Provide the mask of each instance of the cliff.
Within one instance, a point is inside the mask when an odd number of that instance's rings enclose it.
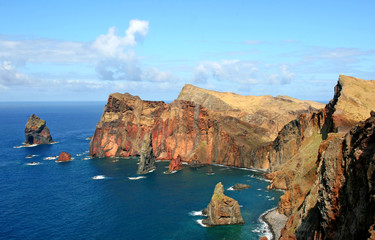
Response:
[[[278,211],[290,217],[283,231],[283,239],[296,238],[295,232],[302,222],[306,222],[313,221],[316,217],[313,209],[306,218],[302,219],[303,212],[316,206],[318,189],[315,185],[321,184],[322,179],[318,179],[318,170],[321,154],[326,151],[331,141],[336,141],[350,130],[355,124],[366,119],[365,112],[369,113],[375,106],[375,95],[372,94],[375,89],[375,82],[340,75],[339,80],[335,88],[335,92],[334,97],[326,107],[317,113],[307,114],[302,114],[295,120],[289,123],[279,132],[278,136],[273,142],[272,146],[269,151],[269,157],[271,164],[270,169],[275,171],[267,176],[271,181],[269,188],[278,188],[286,190],[279,203]],[[330,146],[331,152],[340,151],[342,145]],[[345,106],[352,106],[349,112],[345,110]],[[366,101],[366,104],[357,104]],[[334,174],[333,170],[329,173]]]
[[[250,167],[262,169],[269,169],[271,163],[267,157],[270,148],[268,144],[273,135],[277,134],[277,128],[301,112],[310,112],[321,104],[310,102],[305,102],[285,97],[274,98],[270,96],[256,97],[244,96],[228,93],[220,93],[201,89],[187,84],[183,89],[178,99],[169,104],[163,102],[143,101],[138,97],[127,94],[114,93],[110,95],[101,119],[97,126],[94,136],[90,143],[90,152],[91,156],[105,157],[116,156],[123,157],[140,155],[142,140],[146,133],[151,133],[152,137],[153,152],[157,160],[169,160],[176,159],[179,154],[182,161],[193,164],[209,164],[213,163],[239,167]],[[184,96],[202,96],[203,93],[204,100],[192,98],[193,101],[183,100]],[[259,104],[255,107],[244,107],[247,103]],[[243,98],[248,100],[242,105],[237,102]],[[267,111],[262,110],[268,104]],[[239,98],[236,102],[233,98]],[[269,130],[267,126],[272,126]]]
[[[26,145],[37,144],[47,144],[52,143],[52,137],[50,133],[49,129],[46,125],[46,121],[43,120],[38,117],[34,114],[29,117],[29,118],[26,124],[25,129],[25,143]]]
[[[156,169],[155,162],[155,157],[153,151],[152,142],[152,138],[150,134],[149,133],[145,135],[142,146],[140,158],[138,168],[137,174],[145,174],[150,172],[151,171]]]

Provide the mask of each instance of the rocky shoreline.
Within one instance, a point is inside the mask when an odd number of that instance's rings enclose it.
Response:
[[[281,235],[281,231],[285,225],[287,218],[285,215],[281,214],[277,211],[277,208],[274,208],[267,211],[263,214],[261,216],[262,221],[263,221],[267,224],[272,236],[273,237],[268,240],[274,239],[275,240],[279,239]]]

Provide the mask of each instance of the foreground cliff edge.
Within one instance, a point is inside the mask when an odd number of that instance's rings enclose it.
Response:
[[[280,96],[276,97],[268,96],[256,97],[210,91],[187,85],[182,90],[178,99],[168,105],[163,102],[145,101],[132,95],[115,93],[110,95],[102,117],[96,128],[94,136],[90,143],[90,152],[92,156],[105,157],[116,156],[123,157],[140,155],[143,139],[146,134],[151,134],[153,153],[157,160],[173,160],[180,156],[181,160],[190,164],[222,164],[230,166],[261,169],[270,172],[266,177],[271,180],[270,188],[285,189],[285,193],[281,198],[277,210],[289,218],[282,232],[281,239],[339,239],[343,237],[354,239],[354,234],[367,238],[374,227],[374,211],[368,211],[366,218],[348,225],[346,221],[352,217],[338,211],[348,205],[338,205],[339,199],[345,199],[346,194],[362,196],[354,199],[364,202],[372,194],[366,187],[359,194],[352,192],[345,192],[346,186],[341,178],[335,178],[340,169],[334,168],[326,173],[332,180],[320,177],[322,157],[328,148],[334,153],[338,153],[343,149],[339,142],[355,125],[367,119],[371,110],[375,109],[375,81],[367,81],[356,78],[340,75],[335,91],[334,98],[326,105]],[[321,207],[323,202],[331,200],[330,194],[324,193],[321,185],[335,183],[326,187],[334,187],[337,198],[325,207]],[[371,168],[368,161],[362,161],[364,169]],[[362,186],[370,183],[362,179],[357,185]],[[332,212],[326,212],[332,205],[338,207]],[[363,203],[362,211],[369,206]],[[354,171],[349,165],[347,171]],[[338,159],[333,157],[330,162]],[[373,135],[367,134],[368,139]],[[332,142],[338,141],[334,146]]]

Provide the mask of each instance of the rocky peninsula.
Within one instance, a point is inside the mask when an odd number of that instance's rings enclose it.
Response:
[[[287,218],[280,235],[280,239],[359,239],[375,239],[373,182],[375,138],[373,134],[375,113],[369,113],[375,109],[375,81],[368,81],[348,76],[340,75],[334,90],[334,97],[327,105],[299,100],[284,96],[243,96],[232,93],[222,93],[203,89],[190,85],[185,85],[178,98],[170,104],[154,101],[143,101],[138,97],[127,94],[114,93],[109,96],[108,101],[90,144],[90,155],[101,157],[117,156],[123,157],[140,155],[144,136],[150,134],[152,141],[152,148],[155,158],[159,160],[174,160],[179,156],[182,162],[190,164],[218,164],[230,166],[260,169],[268,173],[264,176],[271,181],[268,189],[281,189],[286,191],[278,203],[277,212]],[[274,226],[275,235],[280,232]]]

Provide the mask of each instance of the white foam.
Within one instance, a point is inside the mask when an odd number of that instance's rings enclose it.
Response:
[[[76,156],[82,156],[82,154],[78,153],[80,154],[76,154]]]
[[[39,145],[37,144],[33,144],[31,145],[27,145],[15,146],[12,148],[18,148],[31,147],[35,147]]]
[[[227,190],[231,191],[235,191],[234,190],[233,186],[229,187]]]
[[[200,211],[193,211],[189,212],[189,215],[192,216],[203,216],[202,210]]]
[[[97,175],[91,178],[94,180],[99,180],[106,179],[106,176],[104,175]]]
[[[197,222],[197,223],[203,227],[208,227],[202,223],[203,219],[199,219],[195,221]]]
[[[38,162],[31,162],[26,164],[26,165],[32,166],[41,164]]]
[[[58,158],[58,156],[50,156],[52,157],[46,157],[42,159],[44,160],[54,160]]]
[[[137,177],[128,177],[129,180],[137,180],[142,179],[147,177],[145,176],[139,176]]]
[[[170,171],[172,172],[168,171],[165,171],[162,173],[167,174],[173,174],[177,172],[178,171]]]
[[[271,201],[274,200],[276,199],[274,197],[267,199]]]
[[[208,176],[213,175],[216,173],[206,173],[206,175],[210,175]]]
[[[29,155],[25,157],[25,158],[29,159],[37,156],[39,155]]]
[[[50,143],[49,144],[53,145],[51,144],[56,144],[60,142],[55,141]]]
[[[259,188],[256,190],[261,191],[263,190]]]
[[[189,165],[189,163],[187,162],[182,162],[182,165]]]
[[[88,160],[93,159],[91,158],[93,157],[89,156],[82,159],[83,160]]]
[[[263,235],[259,237],[265,236],[269,239],[274,239],[274,236],[273,236],[269,226],[266,222],[262,219],[264,215],[276,209],[276,207],[271,209],[270,209],[263,213],[258,219],[258,220],[261,224],[261,226],[260,226],[254,230],[251,230],[254,232],[263,233]]]

